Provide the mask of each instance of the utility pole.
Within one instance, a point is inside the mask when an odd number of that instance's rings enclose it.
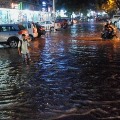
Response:
[[[54,33],[56,31],[55,28],[55,16],[56,18],[55,13],[55,0],[53,0],[53,11],[54,23]]]

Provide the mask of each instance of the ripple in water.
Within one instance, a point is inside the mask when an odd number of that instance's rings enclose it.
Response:
[[[0,120],[42,120],[63,119],[67,120],[68,118],[81,120],[86,119],[84,120],[104,119],[108,120],[113,119],[119,119],[120,114],[119,109],[120,97],[119,78],[120,80],[119,71],[119,66],[120,54],[119,56],[120,46],[119,41],[91,41],[72,39],[70,36],[54,38],[55,34],[54,33],[47,38],[44,47],[39,46],[38,47],[36,43],[36,47],[31,53],[32,62],[28,65],[21,63],[18,57],[13,56],[13,51],[8,49],[6,54],[1,58],[0,63]],[[97,28],[91,27],[93,32]],[[62,36],[60,31],[57,34]],[[7,50],[3,50],[4,53]],[[14,55],[18,55],[15,52]]]

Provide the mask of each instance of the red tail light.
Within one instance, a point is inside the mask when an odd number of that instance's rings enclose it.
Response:
[[[21,35],[22,33],[22,31],[19,31],[18,34]]]
[[[45,30],[45,27],[41,27],[41,30]]]
[[[42,27],[39,28],[41,31],[44,30],[46,29]]]
[[[41,30],[43,30],[42,26],[40,29]]]

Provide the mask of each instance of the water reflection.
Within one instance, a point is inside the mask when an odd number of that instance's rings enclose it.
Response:
[[[30,64],[26,64],[22,63],[16,49],[0,49],[0,113],[0,119],[13,120],[41,120],[54,119],[60,115],[64,114],[69,115],[76,114],[76,120],[78,116],[80,119],[106,119],[115,118],[119,117],[120,111],[119,113],[120,91],[119,85],[120,73],[119,68],[120,54],[119,56],[120,46],[119,41],[113,40],[114,41],[84,40],[80,40],[74,39],[74,37],[89,34],[89,28],[93,34],[101,26],[95,26],[92,24],[90,28],[87,24],[82,24],[72,28],[65,31],[59,31],[56,33],[52,33],[44,39],[36,40],[32,43],[31,51],[30,49],[32,62]],[[76,29],[75,31],[72,29]]]

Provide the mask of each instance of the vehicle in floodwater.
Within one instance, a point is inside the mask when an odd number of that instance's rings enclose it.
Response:
[[[114,39],[112,38],[117,37],[115,28],[112,26],[108,24],[109,25],[104,26],[104,28],[101,34],[101,38],[104,39]]]

